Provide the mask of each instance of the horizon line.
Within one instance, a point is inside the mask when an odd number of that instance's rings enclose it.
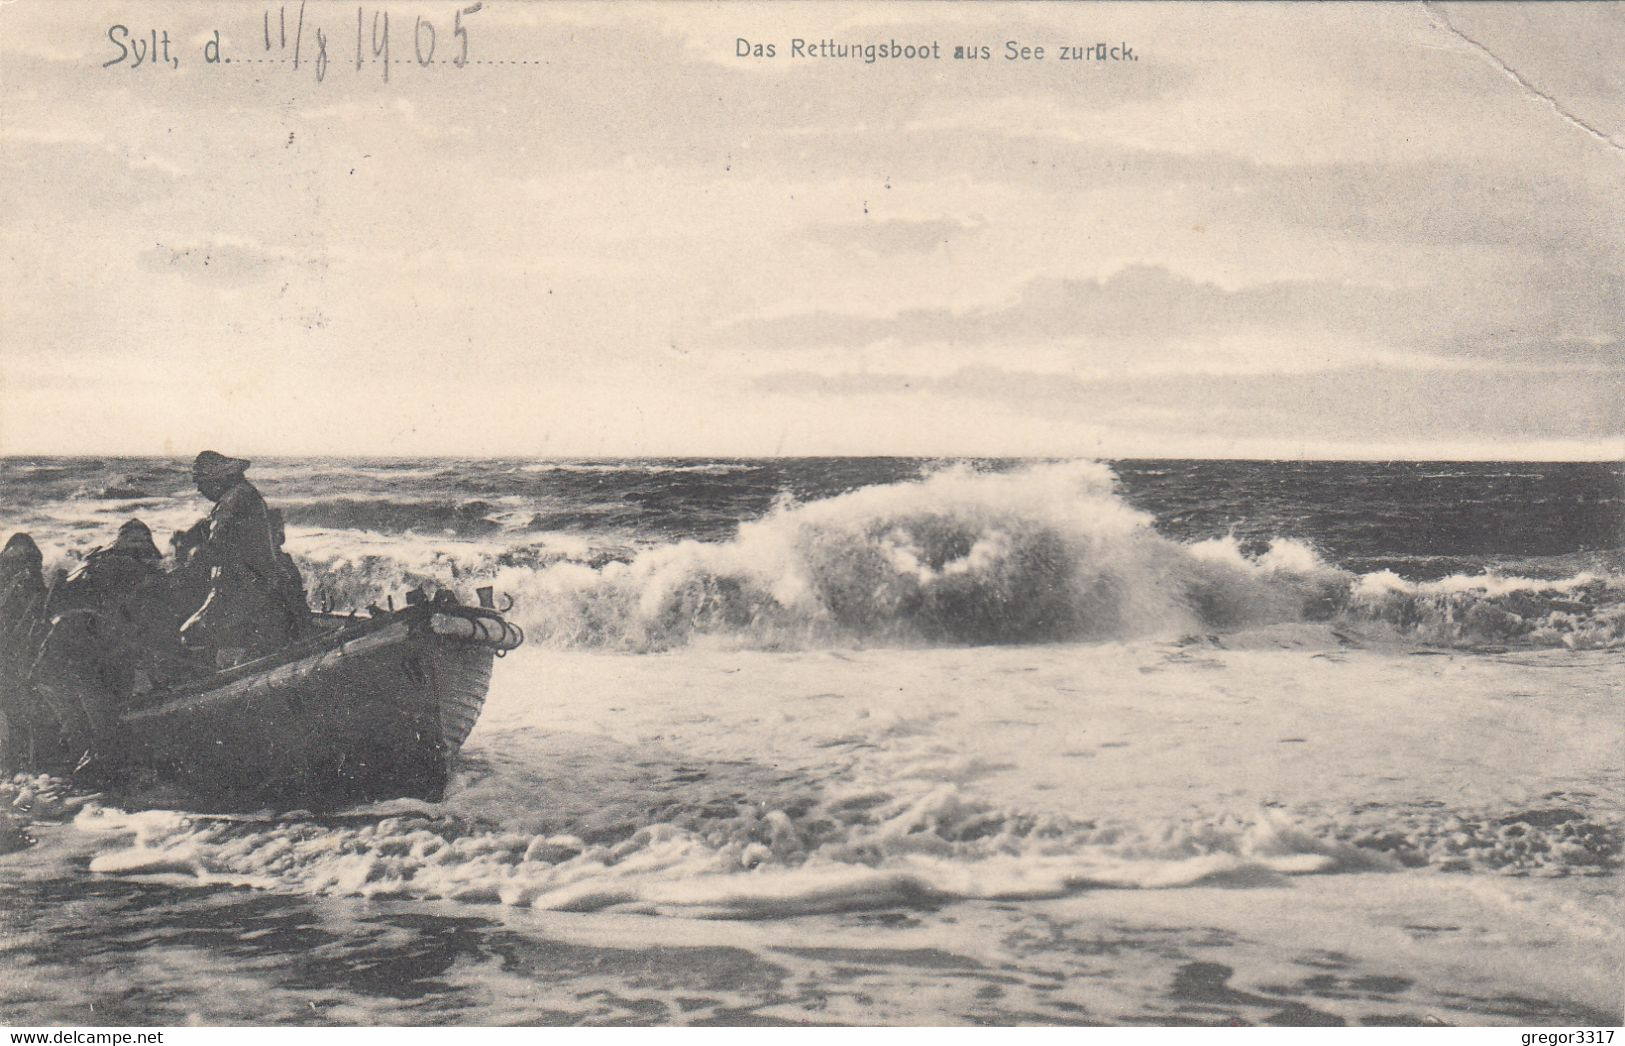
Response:
[[[307,453],[263,452],[239,449],[235,453],[251,455],[261,460],[358,461],[458,460],[469,461],[690,461],[706,460],[775,461],[893,459],[932,460],[1064,461],[1130,462],[1138,461],[1249,462],[1471,464],[1625,464],[1625,455],[1563,458],[1533,457],[1433,457],[1382,455],[1360,456],[1323,456],[1087,454],[883,453],[775,454],[549,454],[365,453]],[[127,452],[23,453],[0,453],[0,461],[112,459],[188,462],[194,456]]]

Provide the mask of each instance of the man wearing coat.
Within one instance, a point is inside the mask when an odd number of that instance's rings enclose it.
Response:
[[[181,626],[182,641],[189,647],[215,653],[216,659],[232,663],[268,652],[301,635],[309,626],[307,605],[298,572],[280,546],[281,522],[245,474],[251,462],[206,450],[197,456],[191,473],[198,490],[215,504],[207,517],[173,538],[178,563],[175,583],[182,605],[194,609]]]

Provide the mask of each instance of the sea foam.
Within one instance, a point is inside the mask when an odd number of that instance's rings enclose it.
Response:
[[[759,918],[978,899],[1031,901],[1089,889],[1164,889],[1203,884],[1257,884],[1283,876],[1424,867],[1521,875],[1605,874],[1620,865],[1621,824],[1567,809],[1490,815],[1423,809],[1315,821],[1270,810],[1173,820],[1077,819],[998,810],[947,785],[857,805],[835,791],[798,816],[741,803],[735,811],[643,825],[627,834],[597,838],[500,828],[432,810],[336,819],[212,817],[160,811],[133,813],[91,805],[77,815],[79,829],[124,839],[92,859],[91,872],[176,878],[180,881],[342,896],[431,898],[570,911],[618,910],[729,918]]]

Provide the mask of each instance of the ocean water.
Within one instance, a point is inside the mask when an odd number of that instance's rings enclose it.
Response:
[[[1535,1024],[1620,1022],[1625,955],[1620,895],[1625,799],[1625,469],[1613,464],[878,460],[258,461],[249,474],[288,521],[288,542],[316,603],[361,609],[417,585],[497,588],[530,641],[498,665],[489,701],[444,803],[396,801],[320,816],[289,810],[214,817],[73,792],[63,782],[18,778],[0,787],[0,1023],[986,1023]],[[32,532],[53,568],[67,568],[134,515],[163,535],[203,513],[183,462],[16,458],[0,461],[0,529]]]

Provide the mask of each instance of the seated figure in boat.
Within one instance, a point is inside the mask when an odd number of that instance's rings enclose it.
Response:
[[[207,517],[173,538],[177,559],[175,587],[178,596],[192,611],[180,628],[183,642],[190,648],[210,652],[223,661],[233,662],[267,653],[302,635],[309,627],[309,613],[298,571],[281,548],[280,514],[273,513],[245,474],[250,462],[207,451],[198,455],[192,470],[197,489],[215,505]]]
[[[0,554],[0,613],[11,612],[15,599],[44,597],[43,554],[30,535],[19,531],[9,538]]]
[[[156,609],[165,587],[162,555],[154,543],[150,529],[140,519],[132,519],[122,524],[111,547],[93,549],[85,558],[83,564],[52,590],[47,605],[48,613],[54,617],[71,610],[88,610],[104,615],[117,615],[128,619],[149,608]]]
[[[20,532],[10,537],[0,554],[0,657],[10,649],[9,644],[16,629],[43,618],[46,593],[42,553],[29,534]]]
[[[0,769],[14,770],[31,763],[30,740],[36,727],[36,712],[28,680],[44,629],[46,593],[42,553],[29,534],[12,534],[0,554]]]
[[[112,546],[91,551],[81,566],[50,591],[44,609],[49,624],[30,670],[31,738],[35,762],[78,759],[101,748],[111,735],[119,708],[135,693],[150,686],[154,677],[169,674],[182,657],[173,629],[174,614],[160,554],[146,525],[137,519],[122,525]]]

